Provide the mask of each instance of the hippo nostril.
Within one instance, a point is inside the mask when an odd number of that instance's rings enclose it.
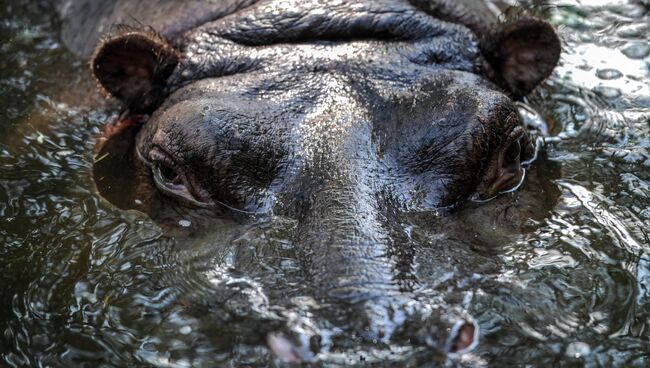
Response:
[[[273,354],[278,358],[285,363],[295,364],[299,364],[303,362],[297,347],[288,339],[281,334],[276,333],[272,333],[267,336],[267,344]]]
[[[281,362],[289,364],[301,364],[313,362],[315,358],[314,352],[309,349],[320,349],[319,343],[313,340],[319,341],[318,335],[314,335],[311,339],[304,335],[300,336],[294,336],[303,344],[298,344],[287,336],[281,332],[272,332],[267,335],[267,346],[276,358],[278,358]]]
[[[468,351],[472,349],[476,346],[478,327],[474,323],[462,322],[462,324],[457,324],[452,330],[450,342],[449,352],[454,353],[463,353]]]

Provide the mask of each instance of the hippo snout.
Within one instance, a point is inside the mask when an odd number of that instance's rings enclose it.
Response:
[[[289,363],[305,363],[327,358],[330,353],[331,343],[322,344],[321,336],[325,336],[327,340],[336,339],[338,334],[352,335],[360,338],[363,346],[369,349],[379,346],[386,346],[397,341],[409,341],[413,344],[425,347],[424,351],[428,359],[443,362],[446,358],[469,352],[479,344],[479,326],[474,319],[465,313],[454,309],[432,308],[402,296],[391,298],[376,298],[352,304],[344,311],[348,320],[355,321],[354,325],[344,331],[311,331],[317,335],[306,336],[303,330],[279,332],[273,332],[267,335],[267,346],[279,360]],[[359,351],[351,355],[359,355]]]

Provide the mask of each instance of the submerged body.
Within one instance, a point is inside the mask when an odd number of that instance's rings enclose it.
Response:
[[[471,250],[500,242],[482,227],[519,226],[516,210],[536,205],[535,193],[522,194],[518,201],[502,197],[471,209],[466,204],[485,201],[518,188],[525,179],[525,164],[535,154],[513,101],[529,92],[550,73],[559,56],[559,41],[548,24],[519,14],[502,24],[487,24],[479,14],[443,1],[383,1],[341,2],[295,1],[233,1],[210,4],[161,2],[160,13],[148,22],[158,33],[131,27],[116,27],[95,50],[91,63],[95,76],[106,91],[122,101],[126,109],[101,137],[94,177],[101,194],[120,207],[139,209],[179,237],[212,231],[216,222],[248,229],[266,225],[269,218],[286,218],[296,222],[291,235],[300,248],[301,266],[318,286],[312,296],[330,303],[352,305],[363,337],[386,340],[399,333],[445,352],[461,351],[476,344],[477,330],[470,317],[456,311],[440,311],[417,299],[417,288],[444,274],[482,272],[463,269],[463,257],[484,257],[486,270],[491,267],[490,259]],[[93,8],[105,25],[134,10],[117,1]],[[439,272],[422,274],[415,257],[422,248],[430,249],[428,262],[439,263]],[[444,234],[438,244],[421,243],[413,230]],[[272,334],[268,345],[283,356],[283,340]],[[70,40],[84,54],[88,40]],[[176,226],[180,219],[191,219],[190,229]],[[69,15],[74,6],[68,5],[64,12]],[[394,312],[404,309],[406,317]]]

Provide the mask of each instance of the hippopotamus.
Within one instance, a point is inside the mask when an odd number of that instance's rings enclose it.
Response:
[[[478,245],[497,244],[503,239],[489,235],[496,225],[517,228],[526,217],[515,210],[532,206],[518,190],[527,182],[526,170],[538,153],[517,109],[517,103],[551,74],[560,56],[561,44],[551,24],[514,9],[496,22],[472,3],[441,0],[233,0],[212,2],[159,0],[145,4],[117,0],[106,2],[81,1],[63,5],[64,14],[86,13],[63,37],[82,55],[89,56],[91,72],[101,90],[121,103],[122,113],[105,127],[99,139],[93,174],[100,194],[118,207],[143,211],[173,236],[192,236],[228,227],[256,228],[272,217],[292,220],[291,236],[299,248],[301,267],[315,285],[312,296],[332,307],[351,306],[362,337],[385,341],[406,332],[407,338],[451,354],[465,351],[478,344],[478,325],[463,312],[437,311],[417,320],[414,316],[427,308],[415,297],[417,286],[439,274],[419,274],[415,256],[421,248],[433,249],[431,262],[442,270],[462,265]],[[267,340],[272,350],[292,360],[288,340],[277,334]],[[414,227],[431,235],[455,233],[431,245],[414,235]],[[419,321],[416,329],[399,329],[410,319]],[[394,312],[401,305],[410,312],[398,318]],[[447,249],[446,256],[435,257],[437,247]],[[399,320],[389,328],[381,320]],[[539,191],[533,187],[529,195],[532,199]]]

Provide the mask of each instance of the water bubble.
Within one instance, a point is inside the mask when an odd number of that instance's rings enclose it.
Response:
[[[650,219],[650,209],[648,209],[646,208],[640,212],[640,216],[646,218],[646,219]]]
[[[191,362],[187,359],[180,359],[176,361],[176,366],[181,367],[188,367],[188,368],[192,366]]]
[[[60,150],[62,151],[57,151],[55,154],[61,157],[66,157],[71,155],[74,154],[74,151],[70,150]]]
[[[620,27],[617,31],[618,36],[625,38],[644,38],[646,34],[650,33],[650,27],[645,24],[628,24]]]
[[[569,357],[580,358],[582,357],[590,354],[591,350],[589,345],[583,342],[574,342],[568,345],[566,350],[565,355]]]
[[[543,117],[536,111],[530,106],[523,103],[517,103],[518,111],[521,118],[523,122],[524,126],[530,129],[538,130],[544,136],[548,135],[548,127]]]
[[[184,326],[180,328],[179,331],[181,334],[186,335],[190,334],[192,332],[192,328],[189,326]]]
[[[187,227],[191,226],[191,222],[188,220],[183,219],[178,221],[178,224],[183,227]]]
[[[595,92],[606,98],[616,98],[620,96],[621,95],[621,91],[617,88],[610,87],[604,86],[599,86],[594,88],[594,92]]]
[[[599,69],[596,73],[597,77],[604,80],[608,80],[617,79],[623,76],[623,74],[619,71],[615,69]]]
[[[646,43],[636,42],[630,42],[624,49],[620,51],[629,58],[634,59],[642,59],[650,55],[650,45]]]

